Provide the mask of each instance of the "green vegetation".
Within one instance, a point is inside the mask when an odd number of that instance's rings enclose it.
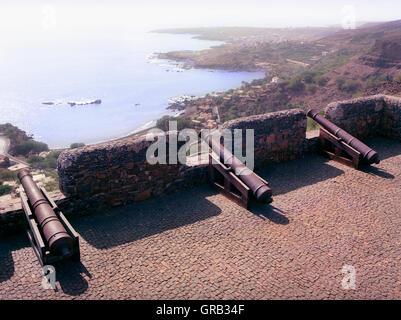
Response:
[[[46,190],[47,191],[52,191],[57,190],[59,189],[59,185],[58,178],[57,180],[53,180],[48,182],[44,185],[44,187]]]
[[[303,108],[302,106],[291,104],[290,104],[286,106],[286,109],[290,109]]]
[[[312,119],[308,117],[307,120],[307,131],[310,131],[319,129],[320,127],[318,123]]]
[[[0,196],[1,196],[11,193],[13,189],[11,186],[7,185],[3,185],[3,183],[4,182],[0,181]]]
[[[341,78],[338,78],[335,80],[337,88],[341,90],[342,90],[342,88],[345,82],[345,79]]]
[[[320,126],[317,122],[312,119],[308,117],[307,118],[307,131],[317,130],[321,127]],[[319,115],[324,116],[324,111],[320,111],[319,114]]]
[[[353,94],[353,98],[359,98],[364,96],[365,95],[364,92],[360,91],[357,91],[357,92]]]
[[[315,82],[315,77],[319,74],[315,71],[305,71],[301,73],[300,77],[305,83],[310,84]]]
[[[70,145],[70,149],[74,149],[76,148],[83,147],[86,145],[83,143],[73,143]]]
[[[307,91],[311,93],[315,93],[318,87],[318,86],[322,86],[326,85],[329,80],[328,78],[322,75],[320,71],[307,70],[302,72],[288,80],[284,81],[285,89],[298,93],[302,92],[306,88]]]
[[[329,78],[322,75],[320,75],[316,77],[315,78],[316,83],[320,86],[322,86],[326,85],[329,80]]]
[[[238,118],[238,114],[239,110],[237,105],[235,105],[230,107],[229,108],[228,110],[223,117],[225,122],[226,121],[232,120]]]
[[[43,157],[35,155],[30,156],[27,161],[33,168],[38,169],[56,169],[57,167],[57,159],[61,152],[62,151],[53,151],[44,157]]]
[[[0,181],[18,181],[18,177],[17,176],[18,172],[17,171],[13,171],[6,169],[0,169]]]
[[[177,123],[177,130],[182,130],[186,128],[191,128],[194,126],[189,118],[182,118],[170,116],[164,116],[158,120],[157,119],[156,127],[164,131],[169,131],[169,121],[176,121]]]
[[[381,85],[389,81],[387,79],[385,76],[381,75],[382,76],[373,77],[368,79],[364,82],[363,87],[364,89],[368,89],[376,87]]]
[[[298,77],[295,77],[293,78],[287,82],[286,83],[285,88],[288,90],[296,92],[300,92],[304,90],[305,86],[303,82],[302,83],[302,79]]]
[[[312,93],[312,94],[316,92],[317,86],[314,84],[308,84],[306,88],[308,92]]]
[[[6,181],[18,181],[17,172],[18,171],[13,171],[6,169],[0,169],[0,196],[7,195],[5,194],[9,194],[13,191],[13,187],[8,185],[7,185],[2,184]]]
[[[20,155],[27,156],[31,153],[38,153],[49,150],[47,144],[40,142],[39,142],[32,140],[27,140],[16,146],[15,149],[16,154]]]
[[[329,80],[329,78],[323,75],[322,72],[323,71],[306,70],[308,71],[304,71],[298,75],[298,78],[308,84],[313,84],[321,86],[324,86]]]
[[[325,74],[349,62],[351,58],[352,57],[358,53],[358,50],[351,50],[346,48],[342,48],[335,52],[333,52],[324,57],[323,57],[313,66],[313,70],[317,71],[321,74]]]
[[[349,93],[353,93],[357,91],[360,87],[361,86],[359,82],[355,80],[351,79],[344,80],[346,79],[342,78],[337,78],[336,81],[337,88],[342,91],[348,92]]]
[[[10,148],[9,153],[13,155],[28,157],[31,154],[37,154],[41,152],[49,150],[47,144],[33,140],[31,136],[27,135],[24,131],[15,126],[14,126],[9,123],[4,124],[0,124],[0,133],[9,138],[10,142]]]
[[[0,124],[0,133],[2,133],[11,140],[11,144],[19,144],[23,141],[31,139],[31,137],[27,135],[24,131],[13,125],[9,123],[5,123],[7,124]]]

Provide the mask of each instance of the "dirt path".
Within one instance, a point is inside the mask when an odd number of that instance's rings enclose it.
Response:
[[[305,67],[308,66],[310,65],[307,63],[306,63],[299,61],[289,59],[285,59],[287,60],[287,62],[300,65]]]

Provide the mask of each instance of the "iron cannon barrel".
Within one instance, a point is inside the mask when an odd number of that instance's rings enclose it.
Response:
[[[272,192],[265,182],[260,179],[254,172],[247,167],[236,157],[227,149],[217,141],[209,137],[207,142],[214,152],[219,155],[221,162],[226,164],[230,166],[231,170],[234,171],[239,178],[241,180],[251,189],[256,199],[261,202],[264,202],[272,196]]]
[[[68,256],[72,254],[73,241],[72,237],[67,232],[47,200],[37,185],[34,181],[30,172],[28,169],[23,169],[18,172],[18,177],[25,191],[30,203],[40,231],[46,240],[50,251],[56,255],[63,256]]]
[[[337,137],[341,139],[346,143],[361,153],[363,158],[366,162],[370,164],[374,163],[378,164],[380,161],[378,153],[369,147],[359,140],[348,133],[344,130],[340,128],[330,121],[317,113],[319,112],[313,109],[310,109],[307,113],[307,115],[314,120],[331,133]]]

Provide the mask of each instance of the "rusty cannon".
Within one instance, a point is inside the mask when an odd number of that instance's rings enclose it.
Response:
[[[28,169],[23,169],[18,172],[18,177],[22,185],[25,192],[21,192],[21,200],[27,223],[27,234],[33,248],[42,266],[51,263],[69,258],[76,260],[80,260],[79,243],[79,239],[77,234],[55,203],[49,196],[44,188],[39,188]]]
[[[307,111],[307,116],[314,120],[321,125],[320,132],[320,140],[323,153],[333,159],[351,166],[357,169],[360,163],[372,164],[374,163],[378,164],[380,161],[378,153],[356,138],[344,130],[334,124],[324,117],[320,115],[318,111],[311,109]]]
[[[268,185],[268,182],[263,179],[251,170],[218,141],[209,136],[206,140],[214,153],[209,154],[209,170],[211,182],[219,188],[221,192],[246,208],[247,208],[250,195],[252,194],[259,202],[272,203],[272,191]]]

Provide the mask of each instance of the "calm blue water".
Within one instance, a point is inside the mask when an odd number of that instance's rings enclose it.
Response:
[[[0,61],[0,123],[9,122],[34,135],[36,139],[46,142],[52,148],[65,147],[74,142],[83,142],[87,144],[114,139],[128,134],[138,128],[171,112],[166,110],[168,98],[182,95],[202,95],[215,91],[220,91],[241,86],[241,82],[263,77],[262,73],[233,72],[202,70],[186,70],[182,72],[171,71],[175,68],[164,61],[149,61],[148,55],[154,52],[164,52],[174,50],[197,50],[220,44],[216,42],[192,39],[190,35],[174,35],[150,33],[142,33],[116,38],[106,36],[100,39],[82,36],[78,41],[68,38],[58,39],[53,41],[17,43],[3,51]],[[72,107],[65,102],[88,100],[101,99],[103,103]],[[48,101],[60,101],[58,105],[42,105]]]

